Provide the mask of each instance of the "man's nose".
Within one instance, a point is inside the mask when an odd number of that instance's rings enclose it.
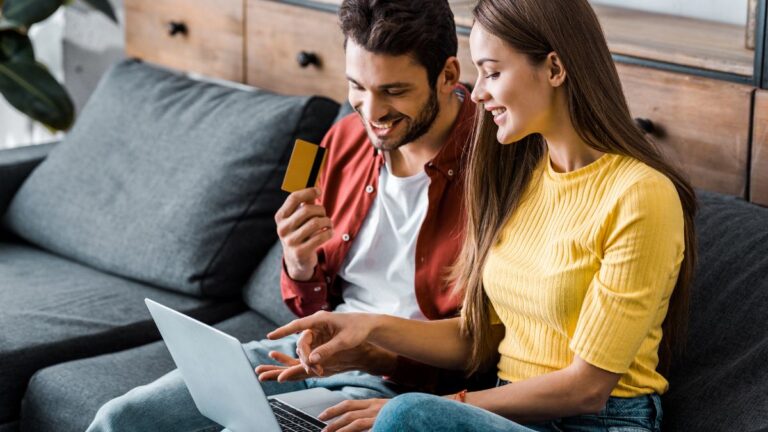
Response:
[[[384,117],[388,114],[388,110],[386,104],[373,94],[369,94],[363,98],[360,110],[366,120],[371,121],[377,121]]]

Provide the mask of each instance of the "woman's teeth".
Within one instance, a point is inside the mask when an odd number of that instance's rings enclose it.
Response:
[[[497,116],[504,113],[507,110],[504,108],[498,108],[491,111],[493,116]]]

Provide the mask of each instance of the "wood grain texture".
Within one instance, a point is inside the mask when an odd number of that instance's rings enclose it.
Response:
[[[764,206],[768,206],[768,91],[764,90],[756,91],[753,130],[752,163],[751,169],[750,196],[751,201]]]
[[[632,116],[651,120],[659,131],[655,136],[658,146],[688,174],[694,186],[704,189],[746,197],[747,169],[749,146],[749,132],[753,87],[628,65],[617,65]]]
[[[341,102],[347,98],[347,82],[345,76],[345,60],[343,46],[343,36],[338,26],[336,14],[263,0],[247,0],[246,38],[247,69],[246,82],[251,85],[270,89],[281,93],[298,95],[313,94],[323,95]],[[299,66],[297,56],[302,51],[315,54],[320,62],[320,66],[310,65],[304,68]]]
[[[612,53],[718,71],[732,73],[745,76],[752,76],[754,68],[754,52],[745,47],[746,18],[744,26],[734,25],[657,13],[593,4],[607,39],[609,47]],[[471,12],[476,0],[450,0],[458,25],[471,28],[472,22]]]
[[[247,0],[246,39],[247,69],[246,82],[251,85],[270,89],[284,94],[317,94],[326,96],[341,102],[346,100],[348,87],[345,71],[345,54],[343,48],[343,37],[335,14],[267,0]],[[459,36],[459,58],[461,66],[461,81],[473,84],[477,74],[470,58],[467,36]],[[297,56],[302,51],[316,55],[320,62],[320,66],[312,65],[303,68],[298,65]]]
[[[244,0],[125,0],[126,55],[185,71],[189,71],[233,81],[244,82]],[[187,27],[188,33],[170,36],[168,27],[171,22],[181,22]]]

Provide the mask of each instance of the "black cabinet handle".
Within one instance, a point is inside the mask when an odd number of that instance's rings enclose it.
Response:
[[[634,120],[636,124],[644,133],[652,135],[656,133],[657,129],[654,123],[650,119],[642,118],[635,118]]]
[[[185,23],[176,21],[172,21],[167,26],[168,30],[168,34],[172,37],[176,36],[177,34],[186,35],[188,34],[188,29]]]
[[[318,56],[314,53],[305,51],[301,51],[297,56],[297,62],[301,68],[305,68],[312,65],[319,67],[320,65],[320,60]]]

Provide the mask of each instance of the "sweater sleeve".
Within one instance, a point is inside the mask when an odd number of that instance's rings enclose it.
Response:
[[[592,365],[614,373],[626,373],[644,341],[648,338],[652,327],[659,326],[666,315],[670,297],[676,283],[684,252],[684,222],[682,209],[678,194],[672,183],[666,178],[644,179],[630,187],[617,202],[603,225],[601,266],[588,287],[570,346],[574,353]]]

